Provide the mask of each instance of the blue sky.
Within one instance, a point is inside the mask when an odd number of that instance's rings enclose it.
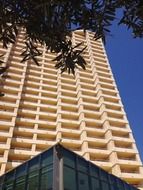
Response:
[[[123,26],[116,26],[115,24],[111,27],[112,35],[107,37],[106,49],[108,58],[115,78],[124,106],[131,128],[133,132],[133,135],[136,141],[137,146],[143,162],[143,39],[133,39],[132,34],[131,36],[131,31],[129,31]]]

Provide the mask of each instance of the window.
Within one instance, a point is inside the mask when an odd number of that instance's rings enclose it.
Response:
[[[52,190],[53,178],[53,170],[48,167],[46,167],[41,170],[40,181],[40,190]]]
[[[92,190],[101,190],[100,185],[100,183],[98,179],[91,177],[91,184]]]
[[[76,175],[76,171],[75,170],[68,167],[64,166],[64,190],[77,190],[77,186]]]
[[[25,190],[25,176],[20,176],[22,177],[17,178],[15,184],[15,190]]]
[[[75,161],[76,157],[73,155],[74,154],[68,151],[65,151],[64,149],[64,164],[73,168],[75,168]]]
[[[5,182],[5,188],[4,189],[8,190],[12,190],[13,188],[14,174],[15,170],[11,172],[10,172],[6,175]]]
[[[137,190],[135,187],[131,186],[130,185],[130,190]]]
[[[130,185],[129,185],[126,183],[124,183],[125,190],[131,190]]]
[[[116,177],[114,175],[110,174],[109,177],[110,184],[116,184]]]
[[[88,173],[88,162],[83,159],[79,158],[78,159],[78,170],[82,172]]]
[[[90,174],[95,177],[99,177],[99,168],[91,164],[90,167]]]
[[[108,176],[109,174],[108,173],[101,169],[100,170],[100,179],[108,182],[109,180],[108,181]]]
[[[124,185],[123,181],[118,178],[117,179],[117,185],[119,190],[124,190]]]
[[[109,188],[109,184],[106,182],[103,181],[101,182],[102,186],[102,190],[111,190]]]
[[[16,168],[16,178],[21,176],[26,175],[26,173],[27,163],[23,164]]]
[[[89,185],[88,175],[80,172],[78,172],[78,182],[79,190],[90,190]]]
[[[41,156],[42,164],[41,162],[42,167],[49,165],[53,163],[53,149],[51,149],[47,151],[42,154]]]
[[[40,169],[39,168],[39,156],[36,157],[29,161],[28,168],[28,172],[32,172],[32,171]]]
[[[38,190],[38,188],[39,182],[38,184],[39,180],[39,171],[34,171],[28,174],[27,188],[29,190]]]
[[[8,190],[12,190],[13,188],[13,183],[12,182],[8,182],[5,184],[5,188],[3,189]]]

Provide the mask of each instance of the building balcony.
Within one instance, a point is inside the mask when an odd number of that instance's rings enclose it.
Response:
[[[16,161],[8,162],[7,161],[6,167],[7,165],[7,170],[11,170],[11,169],[16,167],[20,165],[21,163],[22,165],[22,161],[20,159],[19,161],[15,160]]]
[[[93,161],[91,160],[92,163],[98,166],[107,171],[110,171],[112,167],[112,163],[108,161]]]
[[[0,138],[3,137],[11,137],[12,135],[12,134],[8,132],[6,132],[2,131],[4,132],[0,131]]]
[[[56,140],[54,140],[50,139],[52,140],[47,139],[49,140],[45,140],[39,139],[41,140],[37,139],[36,140],[35,139],[33,143],[37,145],[46,145],[44,146],[50,147],[54,145],[55,143],[56,145]]]
[[[119,174],[118,173],[118,177],[130,183],[133,183],[134,181],[139,183],[140,181],[140,184],[143,180],[143,175],[138,173],[133,173],[135,172],[129,173],[121,171],[123,172]]]
[[[22,154],[24,157],[25,155],[28,156],[34,156],[38,154],[34,151],[26,149],[28,150],[25,149],[27,148],[12,148],[14,149],[10,149],[9,153],[12,157],[13,153],[15,155],[21,155],[22,158]]]
[[[97,129],[95,125],[95,127],[91,127],[91,128],[86,126],[85,129],[87,133],[98,133],[99,135],[99,133],[103,134],[107,131],[105,129],[97,127]]]
[[[91,154],[98,154],[98,157],[100,155],[104,155],[108,156],[111,152],[110,150],[99,148],[100,149],[92,148],[88,148],[87,151],[88,152]]]
[[[121,133],[120,132],[123,134],[124,133],[128,133],[126,132],[131,133],[131,129],[130,128],[126,128],[126,125],[125,127],[111,126],[110,125],[110,129],[113,131]]]
[[[16,116],[16,113],[12,111],[14,110],[11,111],[8,111],[4,109],[2,110],[0,110],[0,120],[1,118],[1,117],[5,117],[9,116],[13,117],[11,116]]]
[[[118,137],[113,136],[112,139],[112,140],[117,141],[121,141],[122,143],[125,142],[125,143],[128,142],[134,143],[135,141],[134,140],[130,138]]]
[[[78,146],[82,144],[82,141],[80,140],[71,139],[63,137],[62,138],[62,143],[65,144],[71,145],[71,147],[75,145],[75,146],[79,145]]]
[[[113,122],[117,123],[128,124],[128,121],[125,119],[124,118],[122,119],[110,117],[108,117],[109,122]]]
[[[70,118],[68,119],[78,120],[79,116],[79,113],[75,111],[71,111],[67,109],[67,110],[64,111],[62,110],[58,113],[61,114],[63,119],[65,118],[66,119]]]
[[[125,159],[117,159],[116,163],[118,163],[118,164],[123,166],[121,167],[128,167],[129,165],[132,166],[141,166],[141,163],[139,161],[130,159],[131,158],[125,158],[127,159],[123,158]]]
[[[122,104],[118,102],[114,102],[110,99],[106,99],[105,101],[104,99],[104,104],[106,105],[118,107],[117,106],[123,107],[123,105]]]
[[[86,140],[89,142],[95,142],[96,141],[98,143],[103,143],[107,144],[108,142],[108,140],[103,138],[99,138],[93,137],[95,138],[91,137],[86,137]]]
[[[20,87],[16,87],[10,86],[5,85],[4,87],[3,85],[3,88],[6,92],[6,90],[14,91],[18,91],[17,92],[21,91]]]
[[[72,135],[76,134],[74,135],[79,135],[83,132],[80,130],[74,129],[70,129],[60,128],[62,129],[58,130],[58,132],[60,132],[64,133],[62,132],[66,133],[70,133]]]
[[[100,125],[102,125],[102,121],[99,119],[94,119],[88,118],[84,118],[85,122],[86,124],[86,122],[89,123],[96,123],[95,126],[98,125],[102,126]]]
[[[61,123],[65,124],[63,123],[68,124],[66,123],[73,125],[74,124],[75,125],[79,125],[80,123],[80,121],[79,120],[65,119],[61,119],[63,118],[59,119],[57,123]]]
[[[108,109],[106,107],[105,111],[109,113],[107,114],[116,115],[120,117],[126,116],[125,115],[125,114],[122,110]]]
[[[114,147],[114,150],[117,152],[122,152],[129,153],[133,153],[137,154],[139,152],[131,147],[127,148],[129,147]]]
[[[24,100],[23,99],[22,105],[26,105],[31,106],[29,105],[36,107],[39,105],[37,100],[37,102],[32,102]],[[46,104],[46,106],[47,106],[47,105]],[[22,106],[21,105],[21,107],[22,107]]]
[[[91,117],[95,118],[100,119],[101,113],[99,111],[93,110],[95,111],[91,110],[84,109],[84,111],[83,111],[86,117],[87,114],[87,117]]]
[[[87,103],[92,103],[98,104],[98,98],[93,96],[88,95],[84,95],[82,93],[80,98],[83,98],[83,102],[85,99],[85,103],[87,100]],[[89,99],[89,97],[90,97],[90,98]],[[93,105],[94,104],[92,104],[92,105]]]
[[[87,96],[96,97],[97,94],[95,90],[87,89],[85,89],[81,88],[82,94],[82,96]]]
[[[28,118],[16,118],[17,123],[18,122],[20,122],[25,123],[23,122],[28,123],[34,124],[32,123],[36,124],[35,123],[39,124],[43,124],[52,125],[53,126],[54,125],[55,127],[56,123],[57,122],[54,122],[46,120],[41,119],[37,120]]]
[[[13,123],[15,122],[11,121],[0,120],[0,124],[6,126],[13,126],[15,124]]]
[[[98,76],[99,80],[104,81],[109,81],[111,83],[116,81],[111,77],[102,76]],[[102,64],[103,66],[107,68],[108,66],[106,64]],[[100,63],[100,65],[101,65],[101,64]]]
[[[91,99],[90,101],[88,97],[88,99],[87,98],[83,99],[83,103],[82,101],[83,106],[87,107],[85,106],[92,106],[90,107],[96,106],[94,107],[100,108],[100,107],[97,101],[93,100],[94,101],[93,103]]]
[[[19,143],[23,143],[34,144],[35,140],[34,140],[31,138],[26,137],[22,136],[24,137],[20,136],[18,137],[13,137],[12,139],[12,143],[16,144]]]
[[[0,142],[0,150],[7,150],[11,147],[10,146],[8,143],[7,145],[5,141],[5,144],[4,142]]]

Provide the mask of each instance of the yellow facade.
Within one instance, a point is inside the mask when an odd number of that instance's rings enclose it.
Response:
[[[50,147],[59,141],[66,147],[72,150],[101,167],[107,171],[118,176],[141,189],[143,185],[143,169],[139,154],[121,101],[120,97],[106,54],[104,47],[101,40],[94,41],[92,32],[88,32],[84,35],[82,31],[75,31],[73,34],[73,45],[83,41],[87,47],[83,56],[87,62],[86,71],[79,69],[75,71],[75,76],[65,73],[61,74],[60,71],[55,69],[52,59],[56,56],[48,52],[42,46],[43,55],[39,57],[40,63],[40,68],[30,61],[23,63],[20,62],[22,58],[20,55],[24,44],[24,32],[21,31],[18,35],[16,45],[10,45],[6,51],[0,46],[0,54],[5,52],[5,61],[9,66],[7,73],[8,76],[3,83],[1,88],[5,95],[4,97],[0,97],[0,174],[2,174],[44,150]]]

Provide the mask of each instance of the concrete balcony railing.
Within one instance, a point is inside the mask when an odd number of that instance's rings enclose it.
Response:
[[[126,181],[131,182],[135,181],[138,182],[142,182],[143,180],[143,175],[138,173],[132,172],[133,173],[125,171],[120,171],[123,173],[118,174],[118,178],[119,177]]]
[[[96,161],[91,160],[92,163],[93,161],[93,164],[97,165],[103,169],[107,171],[110,171],[112,167],[112,163],[108,161],[102,161],[94,160]]]
[[[97,101],[94,101],[94,105],[93,102],[90,102],[92,101],[88,99],[90,98],[86,99],[88,98],[84,99],[83,104],[83,106],[93,106],[93,105],[99,108],[100,108],[100,107]]]
[[[6,132],[2,131],[4,132],[0,131],[0,137],[10,137],[12,135],[8,132]]]
[[[84,109],[84,113],[86,116],[86,114],[90,116],[91,114],[92,116],[92,117],[100,119],[101,113],[99,111],[93,110]],[[87,117],[88,117],[88,116],[87,115]]]
[[[43,144],[41,145],[53,146],[56,142],[56,140],[50,140],[52,141],[47,140],[45,140],[39,139],[41,140],[37,139],[36,140],[25,138],[20,138],[16,137],[12,139],[13,144],[14,143],[19,143],[17,142],[22,143],[26,143],[39,145]]]
[[[127,128],[125,127],[127,126],[118,127],[120,126],[111,126],[110,124],[110,128],[112,131],[119,132],[124,133],[122,132],[128,133],[126,132],[131,133],[131,129]]]
[[[139,152],[131,147],[126,147],[122,146],[124,147],[114,147],[114,149],[116,152],[120,152],[133,153],[137,154]]]
[[[29,156],[34,156],[38,154],[35,152],[36,151],[22,149],[18,149],[14,148],[16,149],[11,149],[9,152],[9,153],[11,156],[16,154],[17,155],[21,155],[22,158],[22,155]]]
[[[109,100],[104,100],[104,104],[107,105],[105,104],[112,106],[121,106],[122,108],[122,104],[117,102],[113,102],[110,98]]]
[[[108,156],[109,155],[111,151],[108,151],[110,150],[100,148],[100,149],[93,148],[89,148],[86,150],[90,153],[101,155],[107,155]]]
[[[126,143],[127,142],[132,143],[136,142],[132,139],[130,138],[116,137],[114,136],[111,138],[115,141],[121,141],[122,143],[125,142]]]
[[[36,120],[36,123],[40,124],[44,124],[51,125],[55,126],[57,123],[56,121],[54,122],[46,120],[38,119],[40,120]],[[35,125],[35,119],[25,118],[16,118],[16,121],[19,122],[25,122],[33,124],[34,123]]]
[[[125,158],[127,159],[123,158],[125,159],[117,159],[117,163],[121,165],[126,166],[128,167],[129,165],[132,166],[141,166],[141,163],[140,162],[136,160],[129,159]]]
[[[107,108],[104,110],[110,114],[112,114],[123,117],[125,115],[123,111],[122,110],[108,109]]]
[[[59,130],[58,131],[63,133],[63,132],[72,134],[72,135],[76,134],[74,135],[79,135],[83,132],[81,130],[73,129],[68,129],[62,128]]]
[[[112,83],[113,82],[115,82],[115,80],[111,77],[100,76],[98,77],[100,81],[101,80],[104,81],[102,80],[108,81]],[[108,66],[105,64],[103,64],[101,65],[107,68]],[[100,65],[102,64],[100,63],[99,63]]]
[[[0,142],[0,150],[6,150],[10,148],[10,145],[3,142]]]
[[[70,119],[60,119],[59,118],[58,123],[64,123],[62,124],[66,123],[70,124],[68,123],[78,125],[80,124],[80,121],[76,120],[72,119],[74,120]]]
[[[6,91],[7,90],[20,92],[22,90],[18,87],[14,87],[8,86],[3,86],[3,89]]]
[[[129,135],[125,136],[126,135],[120,135],[112,132],[112,136],[115,137],[124,138],[125,139],[129,139],[131,137]]]
[[[92,127],[87,126],[89,127],[87,127],[86,125],[85,129],[88,134],[88,132],[92,133],[90,132],[96,133],[94,132],[99,133],[105,134],[104,133],[107,131],[105,129],[97,127],[98,126]]]
[[[0,110],[0,121],[2,116],[4,118],[5,117],[9,117],[16,116],[16,112],[15,114],[14,110],[8,111],[4,109],[2,110]]]
[[[102,125],[102,121],[97,119],[94,119],[84,118],[85,122],[90,123],[95,123],[95,127],[97,125]]]
[[[123,123],[124,124],[128,124],[128,121],[125,119],[124,118],[122,119],[110,117],[108,117],[108,120],[112,122]]]
[[[0,124],[4,126],[13,126],[15,124],[13,123],[15,122],[11,121],[0,120]]]
[[[33,106],[37,107],[39,105],[38,101],[36,102],[32,102],[24,100],[22,103],[23,105],[27,105],[27,103],[30,107],[30,105]]]
[[[21,160],[15,160],[11,162],[7,162],[7,169],[10,170],[13,168],[17,167],[18,166],[24,162]]]
[[[102,138],[98,138],[94,137],[96,138],[90,137],[86,137],[87,141],[90,142],[95,142],[96,141],[98,143],[105,143],[105,144],[109,141],[106,139]]]
[[[80,140],[71,139],[63,137],[62,138],[62,143],[66,144],[65,143],[71,144],[75,145],[74,144],[79,146],[80,145],[82,144],[82,141]]]

